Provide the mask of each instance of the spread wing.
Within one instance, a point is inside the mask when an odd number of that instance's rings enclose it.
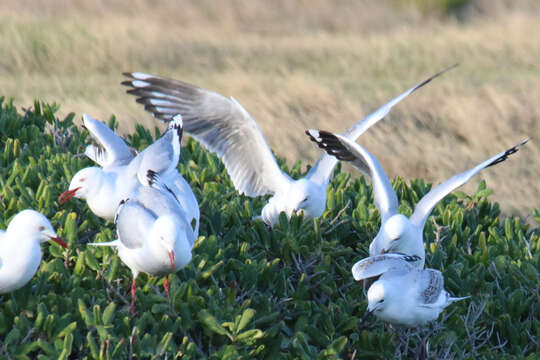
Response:
[[[84,154],[93,161],[102,167],[126,165],[132,160],[134,156],[129,147],[122,138],[115,134],[114,131],[105,124],[92,118],[88,114],[83,114],[83,122],[84,126],[89,132],[89,133],[96,144],[87,146]]]
[[[457,188],[461,186],[471,179],[472,177],[483,169],[490,166],[495,165],[507,159],[512,154],[516,153],[522,145],[523,145],[528,141],[528,137],[520,143],[513,147],[492,157],[484,162],[469,170],[452,177],[448,180],[440,184],[426,194],[418,203],[410,219],[411,222],[423,229],[423,227],[432,210],[444,197]]]
[[[281,171],[256,122],[242,106],[234,98],[228,99],[217,93],[205,90],[180,81],[139,73],[125,73],[124,75],[132,79],[121,84],[132,88],[126,92],[137,97],[137,101],[156,117],[164,121],[170,121],[176,114],[180,114],[184,119],[184,130],[221,158],[235,186],[238,191],[252,197],[275,193],[287,187],[291,180],[289,176]]]
[[[358,169],[368,174],[372,180],[374,196],[374,202],[380,213],[383,222],[392,215],[397,214],[398,204],[397,197],[392,187],[391,183],[379,162],[375,157],[357,143],[343,136],[333,134],[325,131],[311,130],[306,131],[311,140],[315,142],[329,154],[334,156],[338,159],[344,161],[350,161]]]
[[[420,257],[413,255],[413,256],[397,253],[390,253],[386,254],[378,255],[365,258],[357,262],[352,268],[353,277],[357,281],[381,275],[382,274],[391,270],[402,270],[406,272],[410,271],[415,268],[415,263],[421,260]]]
[[[391,100],[369,115],[346,130],[342,135],[347,138],[354,141],[368,129],[386,116],[394,106],[418,89],[429,83],[432,80],[458,65],[456,64],[434,75],[410,88],[398,96]],[[323,153],[305,177],[321,185],[326,185],[328,182],[334,168],[337,163],[337,159],[325,153]],[[364,169],[359,169],[368,175],[368,172]]]
[[[143,185],[150,185],[148,177],[148,171],[157,174],[163,174],[170,171],[175,170],[178,164],[181,150],[182,126],[182,120],[180,116],[176,116],[174,120],[169,123],[169,127],[165,133],[158,139],[137,155],[137,157],[130,163],[128,172],[136,173],[139,180]]]

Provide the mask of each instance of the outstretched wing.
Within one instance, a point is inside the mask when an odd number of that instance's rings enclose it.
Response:
[[[234,99],[228,99],[219,94],[179,81],[141,73],[123,73],[132,79],[121,84],[132,88],[126,92],[137,97],[137,102],[143,104],[146,110],[152,113],[155,117],[164,121],[169,121],[177,114],[182,115],[184,122],[184,130],[221,158],[237,190],[249,196],[257,196],[275,193],[289,185],[291,180],[289,176],[281,171],[272,153],[255,121],[244,108]]]
[[[334,156],[338,159],[344,161],[350,161],[356,168],[369,174],[372,180],[374,196],[374,202],[380,213],[383,222],[392,215],[397,214],[398,204],[397,197],[387,176],[382,167],[376,158],[361,146],[353,141],[343,136],[333,134],[325,131],[311,130],[306,131],[311,140],[315,142],[329,154]]]
[[[163,135],[152,144],[138,154],[136,158],[129,164],[129,171],[136,172],[138,178],[141,184],[150,186],[148,175],[149,171],[156,174],[162,174],[176,169],[179,161],[181,146],[181,141],[183,129],[181,116],[177,116],[169,123],[169,127]]]
[[[362,134],[375,124],[386,116],[394,106],[418,89],[429,83],[430,81],[457,66],[457,63],[421,82],[410,88],[398,96],[391,100],[369,115],[346,130],[342,135],[347,138],[354,141]],[[312,181],[321,185],[327,185],[333,170],[338,161],[335,158],[326,154],[322,154],[319,158],[312,168],[311,168],[306,177]]]
[[[358,281],[380,275],[391,270],[402,270],[406,272],[410,271],[415,268],[415,263],[419,262],[421,258],[415,255],[410,256],[408,255],[397,253],[388,253],[365,258],[357,262],[352,268],[352,272],[354,279]]]
[[[87,114],[83,114],[83,125],[89,132],[96,144],[90,145],[85,149],[85,155],[102,167],[127,165],[132,160],[134,156],[130,149],[123,139],[114,133],[115,132],[105,124],[92,118]]]
[[[484,162],[469,170],[454,176],[439,185],[427,193],[418,203],[410,219],[412,223],[422,228],[423,228],[426,221],[435,205],[452,191],[461,186],[471,179],[472,177],[483,169],[490,166],[495,165],[507,159],[512,154],[516,153],[522,145],[523,145],[529,140],[527,138],[515,146],[490,158]]]

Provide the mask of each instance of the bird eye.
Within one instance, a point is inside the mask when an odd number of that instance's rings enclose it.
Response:
[[[382,299],[378,302],[381,303],[385,302],[384,301],[384,299]]]
[[[45,227],[43,226],[41,226],[37,229],[40,231],[44,231],[45,229]]]
[[[85,180],[85,178],[81,178],[80,181],[80,182],[84,182]]]

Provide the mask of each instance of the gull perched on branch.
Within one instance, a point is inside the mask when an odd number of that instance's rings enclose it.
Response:
[[[337,160],[324,154],[320,157],[304,178],[294,180],[280,169],[256,122],[244,108],[233,98],[228,99],[222,95],[179,81],[137,72],[123,74],[132,79],[121,83],[131,88],[127,92],[137,97],[136,101],[140,103],[157,118],[164,121],[169,121],[177,114],[182,114],[185,131],[221,158],[237,191],[251,197],[266,195],[273,195],[261,211],[261,219],[269,225],[273,225],[278,221],[280,212],[284,212],[289,218],[294,213],[302,213],[305,218],[320,217],[326,206],[326,189]],[[345,131],[344,136],[354,140],[384,117],[394,106],[413,92],[454,66],[432,76],[409,89]]]
[[[423,231],[425,223],[431,212],[438,202],[451,192],[464,184],[483,169],[501,162],[505,160],[527,142],[528,138],[513,147],[494,156],[469,170],[454,176],[429,191],[417,204],[413,213],[410,218],[398,213],[398,199],[387,176],[378,160],[370,153],[357,143],[343,136],[320,130],[307,130],[306,134],[315,142],[328,153],[343,161],[349,161],[357,168],[368,173],[372,179],[374,202],[381,215],[381,226],[379,232],[371,243],[369,249],[370,256],[391,252],[402,253],[413,256],[418,256],[421,260],[417,266],[424,267],[425,253],[423,238]]]
[[[129,197],[142,183],[146,183],[147,170],[151,168],[160,176],[162,182],[178,200],[190,223],[194,222],[194,232],[198,234],[200,216],[198,202],[189,185],[178,171],[177,167],[180,156],[182,132],[182,120],[180,115],[169,123],[169,127],[163,136],[138,154],[134,154],[124,141],[102,122],[93,119],[85,113],[83,117],[84,125],[98,145],[89,145],[84,153],[101,167],[89,167],[78,171],[72,179],[68,190],[61,194],[58,200],[61,205],[73,197],[80,198],[86,201],[92,212],[98,216],[113,221],[120,201]]]

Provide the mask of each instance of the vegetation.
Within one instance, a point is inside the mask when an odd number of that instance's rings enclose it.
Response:
[[[328,207],[321,218],[307,221],[295,216],[288,222],[284,216],[273,231],[251,217],[261,210],[265,199],[238,196],[221,162],[191,139],[186,141],[179,169],[192,186],[201,207],[201,228],[191,264],[171,277],[170,302],[162,291],[162,280],[141,275],[137,292],[137,317],[129,316],[129,287],[131,275],[112,249],[86,246],[87,241],[111,241],[116,233],[113,225],[94,216],[83,202],[75,200],[59,208],[56,200],[76,171],[91,164],[82,154],[88,135],[73,125],[74,113],[60,120],[55,114],[59,106],[37,102],[22,114],[2,98],[0,114],[0,221],[4,227],[13,215],[25,208],[37,209],[50,218],[59,235],[66,239],[70,247],[66,251],[54,244],[44,244],[44,259],[38,272],[29,284],[13,293],[0,296],[0,359],[228,359],[247,358],[348,359],[403,358],[416,355],[422,339],[428,338],[428,358],[534,358],[540,350],[538,330],[540,326],[539,276],[540,260],[540,230],[517,218],[500,217],[499,205],[488,200],[491,191],[482,183],[471,196],[458,192],[445,198],[435,209],[425,229],[428,266],[444,271],[447,290],[457,296],[472,295],[471,299],[454,304],[446,310],[439,321],[426,328],[406,331],[391,327],[373,318],[360,322],[367,304],[361,284],[353,282],[350,266],[368,253],[368,244],[377,232],[380,220],[373,203],[371,186],[363,178],[355,179],[338,169],[328,189]],[[400,211],[409,215],[418,199],[431,188],[422,179],[405,182],[398,177],[392,181],[400,200]],[[140,150],[152,142],[152,133],[139,125],[127,139]],[[290,170],[295,178],[305,172],[299,161]],[[540,224],[540,213],[534,212],[534,221]],[[109,126],[117,127],[116,118],[110,118]]]

